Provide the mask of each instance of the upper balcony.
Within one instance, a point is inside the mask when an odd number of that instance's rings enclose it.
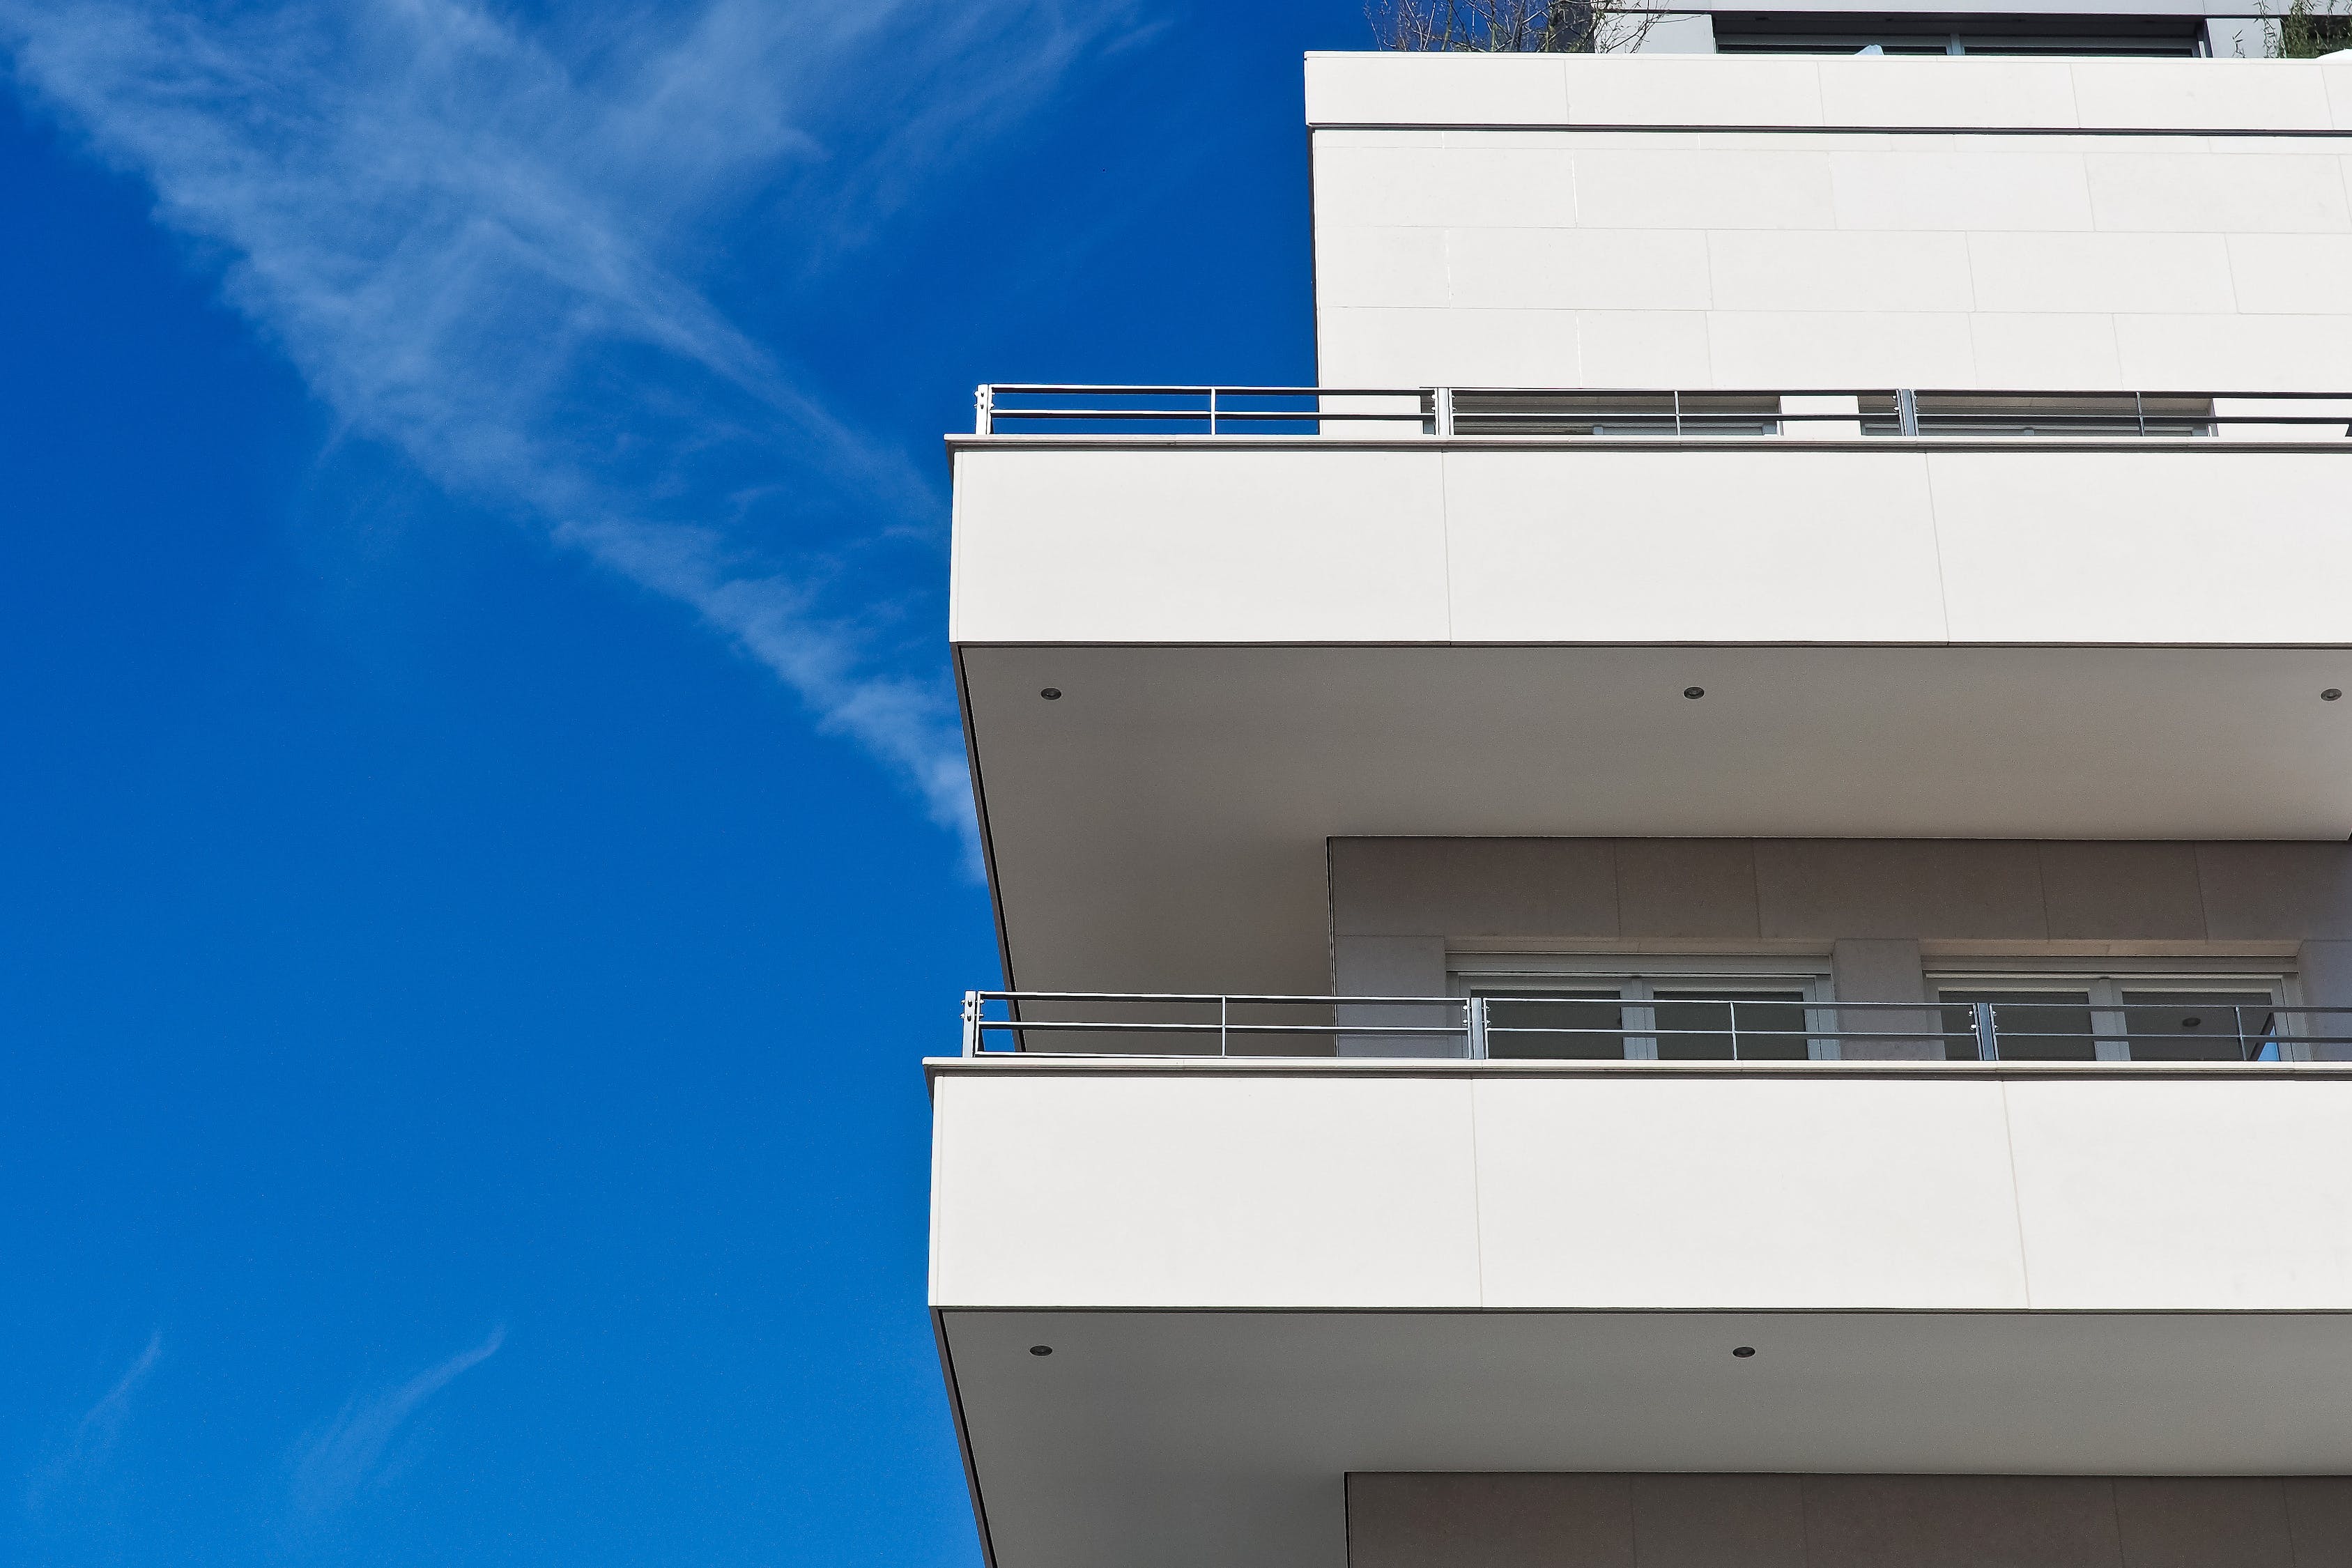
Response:
[[[1331,837],[1534,836],[2339,839],[2352,832],[2352,649],[2351,395],[1823,389],[1625,393],[1362,388],[1244,397],[1186,392],[984,395],[983,432],[952,440],[957,510],[951,624],[1013,984],[1033,987],[1309,992],[1327,984],[1325,845]]]

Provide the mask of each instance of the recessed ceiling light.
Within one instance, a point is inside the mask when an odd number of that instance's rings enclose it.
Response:
[[[1041,689],[1039,694],[1043,700],[1050,701],[1061,700],[1063,694],[1060,689],[1052,687],[1047,687]]]
[[[2327,701],[2336,701],[2343,696],[2341,689],[2336,688],[2328,688],[2322,691],[2321,696],[2322,700]]]
[[[1735,1358],[1741,1359],[1748,1359],[1754,1357],[1757,1352],[1754,1347],[1742,1345],[1735,1348],[1732,1352]]]
[[[1688,700],[1696,700],[1704,697],[1706,693],[1703,688],[1696,686],[1691,686],[1684,689],[1682,695]]]
[[[2181,1019],[2182,1026],[2189,1028],[2195,1028],[2200,1026],[2202,1022],[2201,1016],[2187,1016]]]
[[[1033,1356],[1041,1357],[1048,1356],[1054,1353],[1051,1346],[1041,1344],[1029,1346],[1029,1352]]]

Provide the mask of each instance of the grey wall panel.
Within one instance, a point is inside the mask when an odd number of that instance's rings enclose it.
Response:
[[[2337,1568],[2352,1561],[2352,1477],[2267,1478],[1849,1475],[1358,1474],[1348,1479],[1349,1568]]]
[[[2132,945],[2149,952],[2192,951],[2200,944],[2277,944],[2352,941],[2352,844],[2331,841],[2135,842],[2131,841],[1497,838],[1334,838],[1328,847],[1333,937],[1438,937],[1455,946],[1612,943],[1630,949],[1735,951],[1743,941],[1829,946],[1842,940]]]

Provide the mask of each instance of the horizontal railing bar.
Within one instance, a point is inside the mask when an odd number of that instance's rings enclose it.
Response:
[[[1256,1034],[1461,1036],[1464,1026],[1286,1025],[1223,1023],[989,1020],[978,1020],[978,1028],[998,1032],[1048,1031],[1178,1033],[1189,1032]]]
[[[1219,424],[1246,422],[1379,420],[1388,422],[1428,420],[1431,416],[1424,409],[1362,410],[1230,410],[1220,406],[1213,416]],[[1034,419],[1066,421],[1107,420],[1153,420],[1205,422],[1211,417],[1209,410],[1119,409],[998,409],[992,411],[995,419]]]
[[[1289,1003],[1327,1005],[1370,1004],[1466,1006],[1469,999],[1457,996],[1434,997],[1328,995],[1288,994],[1183,994],[1056,992],[979,992],[971,994],[981,1001],[1078,1001],[1099,1002]]]
[[[1189,385],[1125,385],[1109,384],[996,384],[989,389],[994,395],[1207,395],[1213,392],[1219,396],[1423,396],[1435,389],[1427,387],[1225,386]]]
[[[1344,995],[1312,994],[1189,994],[1018,991],[973,993],[982,1001],[1160,1002],[1405,1005],[1464,1007],[1470,999],[1458,996]],[[1835,999],[1751,999],[1735,996],[1692,995],[1625,1003],[1612,998],[1560,995],[1538,992],[1496,992],[1482,994],[1490,1004],[1527,1005],[1716,1005],[1801,1008],[1822,1012],[1918,1012],[1975,1005],[1968,1002],[1934,1000],[1895,1002]],[[2262,1003],[2263,1013],[2287,1016],[2352,1015],[2352,1006],[2274,1003]],[[2185,997],[2179,1002],[2137,1003],[2095,1009],[2108,1012],[2174,1011],[2188,1005],[2216,1008],[2251,1005],[2213,1003]],[[2000,1008],[2092,1005],[2061,999],[2054,1001],[2000,1002],[1988,1005]]]
[[[2352,390],[2084,389],[2074,388],[1961,388],[1922,386],[1909,389],[1918,397],[1990,401],[2003,399],[2202,400],[2232,401],[2352,401]],[[994,384],[988,389],[994,395],[1220,395],[1370,396],[1424,396],[1439,389],[1433,386],[1310,386],[1114,384]],[[1891,387],[1769,387],[1677,388],[1612,386],[1460,386],[1449,388],[1455,396],[1670,397],[1678,393],[1685,399],[1891,397],[1901,389]]]

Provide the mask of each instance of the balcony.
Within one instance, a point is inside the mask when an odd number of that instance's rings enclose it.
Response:
[[[1328,987],[1326,844],[1348,837],[2344,840],[2352,831],[2351,575],[2352,395],[2252,397],[2191,390],[2011,394],[1923,389],[1637,392],[1365,389],[988,389],[980,434],[958,438],[951,632],[1013,986],[1299,994]]]
[[[1054,1046],[929,1062],[936,1120],[931,1299],[982,1521],[999,1563],[1344,1568],[1347,1477],[1371,1472],[1658,1471],[2271,1476],[2352,1471],[2352,1360],[2342,1352],[2352,1310],[2352,1169],[2342,1157],[2352,1066],[2315,1062],[1364,1060],[1242,1052],[1307,1049],[1309,1035],[1234,1034],[1236,1016],[1272,1026],[1261,999],[1224,998],[1226,1057],[1187,1056],[1221,1037],[1196,1032],[1150,1056],[1066,1053],[1074,1031],[1039,1031]],[[1147,1022],[1192,1024],[1221,1002],[1189,997],[1139,1007]],[[1318,1024],[1323,1042],[1377,1026],[1355,1015]],[[1459,999],[1364,1004],[1457,1011]]]
[[[2212,437],[2294,441],[2352,437],[2352,394],[1876,389],[1806,391],[1151,386],[1076,384],[983,384],[975,391],[976,435],[1178,434],[1216,437],[1409,434],[1433,437],[1955,437],[1998,441],[2108,441]]]
[[[1711,1068],[1888,1063],[2077,1066],[2084,1064],[2258,1067],[2352,1057],[2352,1008],[2294,1005],[2205,990],[2097,1007],[2057,994],[1949,993],[1927,1005],[1688,995],[1641,1004],[1590,995],[1493,994],[1445,997],[1360,997],[973,991],[965,996],[962,1056],[1251,1061],[1318,1058]]]

